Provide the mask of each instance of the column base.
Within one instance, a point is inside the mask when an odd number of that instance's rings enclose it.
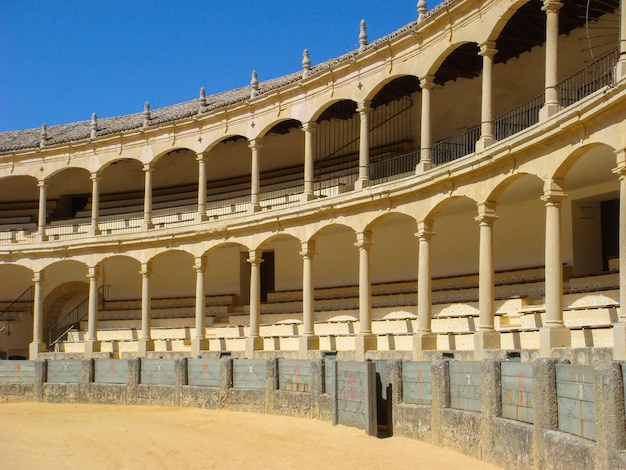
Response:
[[[36,360],[38,357],[39,353],[46,352],[47,352],[47,347],[45,343],[41,342],[33,342],[29,344],[29,360]]]
[[[140,339],[138,342],[138,356],[146,358],[148,350],[149,351],[154,351],[154,341],[150,339]]]
[[[493,330],[479,330],[474,333],[474,361],[482,361],[485,357],[485,350],[494,349],[500,349],[501,345],[501,336],[500,332]]]
[[[481,152],[488,147],[497,141],[491,136],[481,136],[479,140],[476,143],[476,149],[475,147],[476,152]]]
[[[613,360],[623,361],[626,360],[626,319],[620,318],[618,322],[613,324]]]
[[[36,238],[36,242],[38,242],[39,243],[48,241],[48,237],[47,235],[37,234]]]
[[[547,103],[539,110],[539,121],[542,122],[546,120],[550,117],[555,114],[562,109],[561,105],[557,103]]]
[[[96,236],[101,234],[101,230],[97,227],[91,227],[89,230],[89,236]]]
[[[315,194],[311,193],[302,193],[300,198],[300,202],[304,203],[307,202],[314,200],[317,198]]]
[[[540,353],[540,358],[550,358],[552,355],[552,349],[560,347],[571,347],[571,334],[569,329],[564,326],[545,326],[539,329]]]
[[[206,213],[197,213],[194,218],[194,221],[197,223],[205,222],[205,221],[209,220],[209,219]]]
[[[101,351],[101,342],[97,340],[86,340],[84,343],[84,357],[89,358],[93,357],[93,354]]]
[[[618,82],[622,80],[626,79],[626,58],[621,58],[617,63],[615,69],[615,81]]]
[[[191,344],[191,357],[196,358],[200,357],[202,351],[209,351],[209,340],[206,338],[193,338]]]
[[[145,221],[142,225],[142,231],[146,231],[150,230],[154,228],[154,224],[151,222],[147,223]]]
[[[253,214],[261,211],[262,209],[261,205],[259,204],[251,204],[248,210],[249,215],[250,214]]]
[[[245,340],[245,359],[254,359],[254,351],[259,351],[263,350],[263,342],[264,344],[263,338],[259,336],[253,337],[247,337]]]
[[[421,161],[416,165],[415,169],[415,173],[416,175],[420,175],[428,171],[433,167],[432,162],[428,161]]]
[[[359,333],[355,339],[355,360],[361,362],[365,361],[365,356],[368,351],[373,351],[377,350],[377,340],[376,336],[370,333]]]
[[[437,350],[437,338],[435,334],[431,332],[421,332],[419,331],[413,334],[413,361],[419,361],[423,360],[423,352],[427,350]]]
[[[301,336],[299,339],[299,347],[298,352],[299,350],[298,357],[301,359],[308,359],[308,351],[319,350],[319,337],[314,335],[309,335],[307,336]]]
[[[355,183],[354,187],[355,191],[360,191],[370,186],[372,182],[368,179],[358,179]]]

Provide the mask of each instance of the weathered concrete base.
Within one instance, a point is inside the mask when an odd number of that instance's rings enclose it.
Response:
[[[552,349],[555,348],[571,347],[571,334],[568,328],[564,326],[552,326],[550,327],[541,327],[539,332],[540,350],[540,356],[544,358],[552,357]]]
[[[501,336],[499,332],[494,330],[479,330],[474,333],[474,360],[480,361],[486,357],[486,350],[496,350],[500,349],[501,343]]]
[[[371,334],[358,334],[355,339],[355,360],[359,362],[365,361],[366,357],[366,353],[369,351],[376,350],[377,346],[377,339],[375,335]]]
[[[626,322],[619,321],[619,322],[613,324],[613,359],[622,361],[626,360]],[[626,64],[624,67],[626,68]]]
[[[29,344],[29,360],[34,360],[38,359],[40,353],[46,352],[47,350],[46,344],[42,342],[34,342]]]
[[[612,348],[572,348],[569,347],[565,348],[552,348],[552,358],[567,360],[573,364],[588,365],[592,365],[600,361],[609,361],[613,359]]]
[[[102,351],[101,350],[101,345],[100,341],[94,340],[88,340],[84,342],[84,357],[89,358],[93,357],[94,353]]]
[[[203,351],[209,350],[209,340],[205,338],[193,338],[191,344],[191,357],[196,358],[200,357]]]
[[[298,357],[300,359],[305,359],[309,358],[309,351],[319,351],[319,337],[314,335],[310,336],[300,336],[299,340]]]
[[[413,361],[420,361],[424,360],[424,351],[437,351],[437,338],[435,334],[431,332],[416,332],[413,336]]]
[[[258,336],[255,337],[247,337],[245,340],[245,358],[249,359],[253,359],[255,351],[263,351],[263,338]]]

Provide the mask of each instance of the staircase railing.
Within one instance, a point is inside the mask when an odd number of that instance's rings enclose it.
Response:
[[[32,313],[32,307],[34,295],[34,286],[30,286],[4,309],[0,314],[0,333],[5,331],[10,332],[10,328],[11,322],[18,318],[20,314],[30,309]]]
[[[69,332],[79,327],[80,322],[84,320],[88,315],[89,303],[89,298],[87,298],[79,304],[49,329],[49,346],[51,350],[55,344],[65,340]],[[109,285],[102,285],[98,291],[98,308],[103,310],[108,294]]]

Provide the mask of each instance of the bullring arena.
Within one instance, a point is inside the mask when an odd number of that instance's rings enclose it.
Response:
[[[315,66],[304,50],[301,71],[265,81],[254,71],[249,86],[209,96],[204,92],[186,102],[124,116],[0,133],[0,392],[3,401],[173,407],[284,415],[357,428],[364,435],[418,440],[505,468],[624,468],[626,464],[625,388],[626,316],[619,306],[626,301],[626,17],[625,0],[449,0],[430,10],[419,1],[415,21],[382,38],[369,41],[365,22],[360,25],[359,49]]]

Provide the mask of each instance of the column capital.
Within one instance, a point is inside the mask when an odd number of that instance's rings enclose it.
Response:
[[[100,272],[100,266],[98,265],[94,265],[96,266],[89,266],[88,268],[88,272],[87,276],[89,279],[96,278],[99,276]]]
[[[617,166],[619,169],[621,167],[626,168],[626,148],[620,148],[614,151],[614,152],[616,156],[616,160]]]
[[[427,220],[417,222],[417,231],[415,234],[416,237],[421,240],[430,240],[435,234],[433,230],[433,225],[434,225],[433,221]]]
[[[41,282],[44,280],[44,275],[43,271],[36,271],[33,273],[33,277],[32,281],[36,283]]]
[[[100,181],[101,177],[101,172],[99,171],[95,171],[90,173],[90,178],[92,182],[96,182]]]
[[[479,45],[479,49],[480,47],[479,54],[480,56],[493,57],[498,51],[496,48],[496,42],[494,41],[486,41],[480,44]]]
[[[199,256],[201,257],[196,257],[194,260],[194,264],[193,266],[196,271],[204,271],[207,267],[206,256]]]
[[[316,242],[311,240],[312,241],[306,241],[301,243],[301,250],[299,254],[303,257],[306,258],[311,258],[316,254],[315,250],[316,244]]]
[[[262,257],[262,250],[250,250],[248,259],[246,261],[252,265],[257,266],[258,266],[264,261]]]
[[[306,121],[308,122],[303,122],[301,126],[302,131],[307,132],[314,133],[317,128],[317,122],[315,121]]]
[[[371,101],[367,100],[365,100],[357,103],[357,112],[360,114],[367,114],[371,112],[372,110],[371,105]]]
[[[557,179],[549,179],[544,182],[544,190],[543,194],[540,199],[547,204],[558,204],[568,196],[563,190],[564,183],[564,179],[559,178]]]
[[[44,188],[44,189],[48,186],[48,182],[47,179],[42,179],[44,180],[38,180],[37,185],[40,188]]]
[[[147,163],[143,165],[142,170],[145,172],[152,172],[154,171],[154,167],[153,163]]]
[[[257,150],[261,148],[262,146],[262,139],[260,138],[253,138],[255,139],[250,139],[249,142],[248,147],[252,150]]]
[[[498,217],[495,212],[496,204],[495,202],[488,201],[477,204],[478,210],[478,214],[474,219],[481,224],[488,224],[490,225],[498,219]]]
[[[419,77],[420,84],[420,88],[429,90],[434,89],[435,85],[434,81],[435,77],[434,75],[425,75],[427,76]]]
[[[626,165],[623,164],[613,169],[612,170],[613,173],[617,175],[620,180],[622,180],[626,179]]]
[[[206,157],[205,152],[200,152],[196,154],[196,161],[201,162],[205,161]]]
[[[558,12],[563,5],[563,3],[559,0],[543,0],[543,2],[542,11],[549,12]]]
[[[372,238],[372,232],[368,231],[365,231],[356,233],[357,241],[354,245],[361,250],[367,250],[373,245]]]
[[[151,266],[151,262],[144,262],[146,263],[141,263],[140,274],[144,277],[148,277],[151,275],[152,271]]]

